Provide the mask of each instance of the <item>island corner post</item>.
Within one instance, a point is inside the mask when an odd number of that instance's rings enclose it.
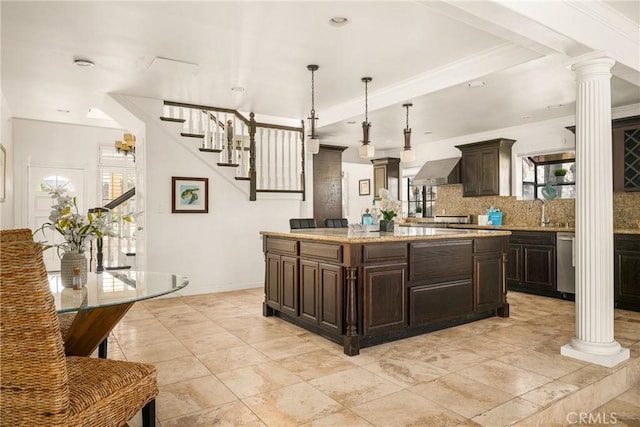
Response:
[[[265,298],[263,304],[263,315],[279,317],[342,345],[346,355],[357,356],[361,348],[457,325],[493,316],[509,317],[509,307],[506,292],[506,272],[509,231],[491,231],[453,230],[449,233],[427,229],[405,230],[389,233],[350,235],[346,230],[313,229],[286,233],[262,231],[265,257]]]

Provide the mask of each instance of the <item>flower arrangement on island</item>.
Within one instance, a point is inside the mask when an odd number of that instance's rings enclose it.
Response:
[[[115,216],[109,209],[99,209],[95,214],[90,212],[85,215],[80,214],[76,198],[65,194],[66,190],[62,188],[50,188],[48,192],[55,201],[48,222],[43,224],[40,230],[50,229],[61,234],[64,239],[64,243],[54,244],[43,242],[45,249],[56,247],[65,254],[83,254],[90,241],[107,236],[116,236],[112,226],[121,220],[132,222],[135,214],[129,214],[121,217]]]
[[[379,189],[380,203],[380,212],[382,215],[382,219],[386,221],[391,221],[397,216],[401,213],[402,205],[400,201],[393,199],[390,192],[384,188]]]

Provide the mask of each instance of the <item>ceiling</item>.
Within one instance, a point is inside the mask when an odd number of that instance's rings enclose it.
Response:
[[[371,76],[368,101],[372,143],[380,150],[400,150],[406,118],[402,103],[413,102],[409,117],[413,145],[574,114],[575,106],[575,78],[567,65],[571,57],[611,47],[621,33],[632,34],[630,46],[640,46],[640,1],[590,2],[588,7],[575,2],[523,2],[497,1],[420,1],[260,2],[240,1],[45,2],[1,1],[1,88],[13,117],[113,127],[120,127],[118,123],[85,117],[89,108],[102,106],[106,94],[117,93],[257,112],[258,117],[286,118],[295,123],[307,117],[311,106],[311,74],[305,65],[319,64],[315,77],[315,108],[319,117],[319,132],[322,143],[355,147],[359,144],[364,116],[364,76]],[[615,52],[622,60],[613,68],[612,103],[614,107],[640,103],[640,61],[622,48]],[[571,22],[555,22],[553,8],[562,16],[569,7],[583,7],[604,17],[586,32],[574,29]],[[350,23],[340,28],[329,24],[331,17],[347,17]],[[88,59],[96,64],[92,68],[74,67],[74,59]],[[468,87],[471,81],[484,82],[479,88]]]

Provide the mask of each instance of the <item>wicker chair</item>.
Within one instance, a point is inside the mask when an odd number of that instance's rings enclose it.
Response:
[[[26,241],[31,242],[33,241],[33,232],[28,228],[22,228],[20,229],[14,229],[0,230],[0,247],[1,247],[12,242]],[[64,342],[67,337],[67,334],[75,317],[76,313],[71,312],[69,313],[62,313],[58,314],[58,318],[60,326],[60,331]]]
[[[158,393],[155,367],[147,364],[82,357],[65,357],[63,343],[52,295],[48,286],[47,275],[42,256],[42,246],[36,242],[21,241],[3,244],[0,250],[0,293],[2,300],[0,308],[0,340],[2,347],[0,354],[0,426],[123,426],[142,408],[143,426],[155,426],[155,398]]]

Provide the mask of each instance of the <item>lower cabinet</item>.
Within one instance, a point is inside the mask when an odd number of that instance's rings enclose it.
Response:
[[[473,312],[473,287],[471,279],[463,280],[436,284],[436,285],[414,286],[410,288],[410,294],[409,321],[412,326],[424,324],[436,320],[441,320],[471,313]]]
[[[614,239],[614,283],[616,307],[627,310],[640,311],[640,235],[633,235],[615,234]]]
[[[282,312],[294,316],[298,316],[298,258],[274,254],[267,254],[266,263],[266,301],[269,306]]]
[[[557,293],[556,276],[556,237],[554,232],[529,232],[513,231],[510,238],[508,254],[507,283],[510,290],[523,291],[546,295],[552,295]]]
[[[342,267],[306,260],[300,260],[300,320],[310,324],[319,326],[330,331],[342,334],[343,278],[344,273]]]
[[[474,255],[474,278],[477,284],[476,289],[475,302],[475,310],[482,311],[495,308],[501,302],[502,288],[502,273],[503,269],[501,252],[478,255]]]
[[[407,326],[406,308],[407,262],[377,266],[367,266],[363,268],[363,313],[364,317],[363,324],[363,331],[365,335],[376,335],[399,329],[403,329]]]

